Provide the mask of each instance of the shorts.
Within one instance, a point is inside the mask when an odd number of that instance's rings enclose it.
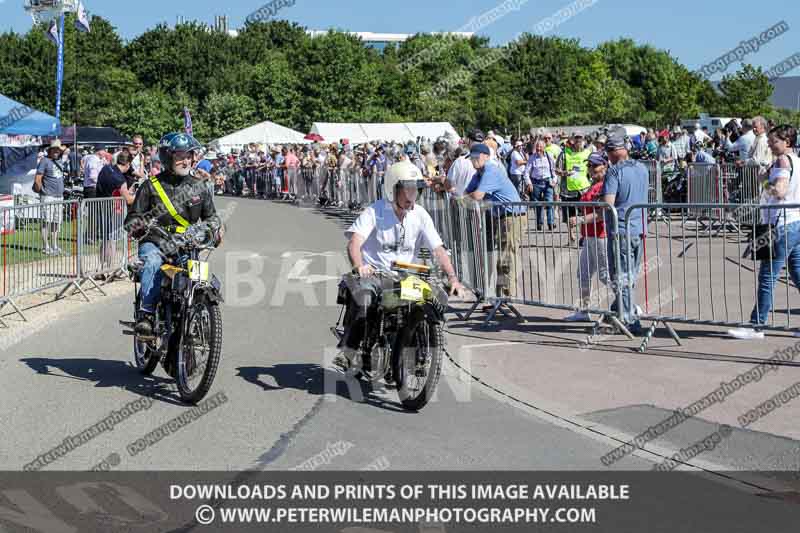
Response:
[[[63,214],[64,206],[62,197],[56,197],[44,195],[40,195],[41,211],[40,217],[43,222],[47,222],[53,224],[60,224],[63,219]]]

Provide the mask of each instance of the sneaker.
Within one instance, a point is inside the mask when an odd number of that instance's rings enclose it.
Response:
[[[592,321],[588,313],[583,311],[578,311],[564,318],[565,321],[570,322],[587,322]]]
[[[53,247],[51,250],[52,255],[59,255],[63,254],[63,252],[60,248],[56,246],[57,247]]]
[[[52,250],[49,246],[42,249],[41,253],[46,256],[49,256],[53,254]]]
[[[728,334],[732,337],[743,340],[762,339],[766,336],[763,331],[758,331],[752,328],[735,328],[728,330]]]

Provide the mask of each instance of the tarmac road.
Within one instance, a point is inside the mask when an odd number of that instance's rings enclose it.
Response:
[[[117,320],[129,320],[131,302],[127,296],[105,299],[66,320],[55,321],[33,336],[7,349],[0,359],[0,379],[5,407],[0,413],[0,427],[10,428],[0,443],[0,469],[17,470],[58,444],[138,399],[151,399],[141,410],[45,467],[54,470],[87,470],[115,453],[120,456],[116,469],[202,470],[295,467],[331,446],[336,452],[324,468],[355,469],[370,466],[403,469],[593,469],[610,446],[555,425],[493,398],[448,364],[438,399],[417,415],[403,412],[393,390],[373,391],[349,381],[324,361],[333,356],[334,339],[329,331],[339,314],[334,295],[345,243],[340,226],[312,211],[270,202],[222,199],[217,208],[231,214],[224,246],[212,258],[212,268],[225,284],[223,358],[210,395],[223,391],[227,400],[197,420],[133,456],[127,446],[188,409],[180,403],[170,380],[160,367],[152,377],[142,377],[131,365],[131,337],[121,336]],[[635,457],[619,463],[619,469],[646,469],[652,464]],[[257,276],[242,275],[252,269],[262,272]]]
[[[139,412],[119,414],[111,427],[45,466],[44,470],[88,470],[104,461],[114,470],[241,470],[245,469],[422,470],[648,470],[664,458],[642,452],[630,455],[606,468],[598,459],[621,443],[601,433],[538,409],[532,403],[512,400],[480,384],[447,361],[437,399],[418,414],[402,411],[393,390],[374,390],[347,380],[329,364],[335,343],[329,329],[340,315],[335,300],[337,280],[344,267],[342,221],[294,206],[262,201],[221,199],[217,206],[229,216],[225,245],[212,257],[212,268],[225,285],[223,358],[209,398],[216,400],[207,413],[182,428],[164,430],[159,441],[144,447],[133,443],[190,409],[178,400],[173,384],[160,367],[152,377],[142,377],[131,365],[131,337],[121,335],[117,320],[130,320],[131,298],[111,296],[51,324],[0,353],[0,385],[2,389],[0,470],[19,470],[61,443],[127,406]],[[732,490],[710,481],[703,490]]]

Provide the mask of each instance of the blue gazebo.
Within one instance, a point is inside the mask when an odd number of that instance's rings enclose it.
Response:
[[[61,124],[55,117],[24,105],[12,99],[0,94],[0,135],[25,135],[47,137],[58,136],[61,132]]]

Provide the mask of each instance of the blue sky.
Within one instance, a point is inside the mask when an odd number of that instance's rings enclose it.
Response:
[[[593,5],[554,28],[550,34],[579,38],[584,45],[592,46],[607,40],[626,37],[667,50],[693,70],[737,47],[742,40],[749,39],[784,20],[790,29],[745,57],[745,61],[767,68],[800,51],[800,2],[766,0],[759,2],[736,0],[726,2],[677,0],[662,1],[596,0]],[[470,19],[502,4],[503,0],[404,0],[400,2],[379,0],[342,0],[335,2],[320,0],[295,0],[294,5],[285,7],[276,15],[312,29],[336,28],[355,31],[410,33],[429,31],[453,31],[467,24]],[[85,0],[88,10],[110,20],[125,39],[131,39],[159,22],[174,23],[178,15],[211,23],[217,14],[228,15],[231,28],[239,27],[248,15],[264,5],[263,0],[237,0],[233,3],[214,0],[138,0],[131,2],[112,0]],[[569,0],[515,0],[520,8],[478,31],[494,43],[504,43],[520,32],[533,29],[538,23],[573,2]],[[13,30],[24,33],[31,27],[31,18],[22,8],[23,0],[0,0],[0,31]],[[734,72],[740,64],[734,63],[727,72]],[[800,75],[800,67],[790,74]]]

